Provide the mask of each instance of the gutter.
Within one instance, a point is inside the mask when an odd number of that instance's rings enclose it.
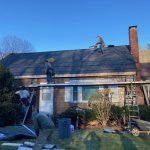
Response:
[[[111,73],[98,73],[84,74],[57,74],[56,73],[55,78],[58,78],[63,77],[61,78],[66,77],[96,77],[111,76],[118,76],[116,75],[121,76],[126,76],[124,75],[128,76],[127,75],[129,76],[136,75],[136,72],[119,72],[115,73],[109,72]],[[46,78],[46,75],[28,75],[24,76],[15,76],[15,79],[41,79]]]

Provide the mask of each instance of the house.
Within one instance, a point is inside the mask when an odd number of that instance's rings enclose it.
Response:
[[[150,50],[143,50],[145,51],[140,51],[139,56],[141,68],[141,75],[143,80],[150,80]]]
[[[141,80],[141,76],[139,58],[139,51],[137,37],[137,27],[132,25],[129,29],[129,45],[117,46],[110,45],[110,46],[104,48],[104,54],[98,53],[91,49],[66,50],[56,51],[43,52],[23,53],[11,54],[2,60],[2,64],[6,67],[12,72],[15,77],[15,79],[25,86],[38,85],[37,96],[37,104],[40,111],[48,112],[51,114],[58,114],[62,112],[69,107],[74,105],[82,107],[88,107],[88,100],[91,95],[98,89],[106,88],[110,88],[114,94],[112,96],[112,102],[117,105],[123,106],[125,102],[126,85],[121,83],[131,82],[134,81]],[[55,77],[55,84],[47,85],[46,82],[46,76],[44,72],[44,60],[51,57],[55,58],[56,61],[52,64],[56,74]],[[144,101],[143,96],[141,91],[139,87],[139,103],[143,105]]]

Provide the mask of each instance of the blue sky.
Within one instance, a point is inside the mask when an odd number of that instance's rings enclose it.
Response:
[[[84,0],[0,0],[0,39],[8,35],[15,35],[31,42],[34,47],[36,51],[46,51],[61,50],[78,49],[87,48],[93,44],[97,41],[96,36],[101,35],[107,45],[113,44],[114,45],[125,45],[129,44],[128,31],[129,26],[138,25],[138,30],[139,46],[142,47],[146,46],[147,43],[150,43],[150,21],[149,17],[150,13],[150,0]]]

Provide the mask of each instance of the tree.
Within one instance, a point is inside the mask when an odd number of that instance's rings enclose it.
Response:
[[[99,90],[94,94],[90,97],[89,101],[89,105],[93,110],[96,114],[96,117],[98,121],[101,125],[105,127],[109,119],[111,107],[111,96],[113,93],[112,94],[110,89],[102,89],[104,90]]]
[[[147,44],[147,45],[146,49],[150,50],[150,44]]]
[[[0,42],[0,58],[4,58],[6,56],[11,53],[16,53],[29,52],[34,51],[34,49],[32,45],[29,41],[22,39],[14,35],[7,35],[9,36],[5,36]]]
[[[14,85],[13,87],[14,83],[14,79],[13,76],[9,70],[5,68],[1,65],[0,66],[0,102],[11,101],[13,96],[14,96]]]

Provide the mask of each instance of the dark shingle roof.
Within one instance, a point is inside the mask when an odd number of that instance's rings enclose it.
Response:
[[[150,63],[143,63],[139,64],[141,65],[141,75],[143,80],[150,80]]]
[[[2,62],[6,68],[7,67],[15,76],[32,75],[44,75],[44,63],[45,59],[52,57],[56,59],[56,60],[52,65],[57,75],[58,74],[80,74],[95,73],[126,72],[134,72],[137,70],[136,69],[133,57],[130,53],[129,51],[129,47],[127,46],[117,46],[113,47],[108,47],[104,48],[104,54],[98,53],[90,49],[69,50],[57,51],[41,52],[27,53],[23,53],[11,54],[5,58]]]

